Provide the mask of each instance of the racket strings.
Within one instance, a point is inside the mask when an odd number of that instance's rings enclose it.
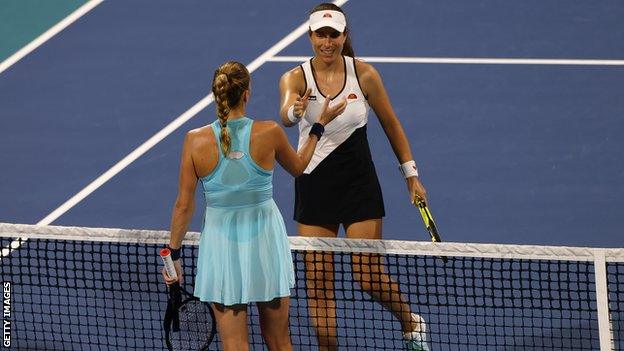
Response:
[[[178,311],[179,315],[180,330],[170,332],[170,340],[174,350],[203,350],[207,348],[212,338],[213,326],[213,320],[211,316],[210,306],[207,304],[195,299],[191,299],[184,302]]]

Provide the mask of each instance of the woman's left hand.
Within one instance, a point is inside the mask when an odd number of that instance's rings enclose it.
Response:
[[[173,260],[173,264],[176,272],[177,278],[170,277],[167,273],[166,269],[163,267],[162,271],[162,275],[166,284],[169,285],[174,284],[172,283],[178,282],[181,286],[183,283],[183,271],[181,265],[181,259],[179,259],[174,261]]]
[[[428,202],[426,195],[426,190],[416,175],[412,177],[408,177],[406,180],[407,185],[411,203],[415,203],[416,195],[423,199],[427,204]]]

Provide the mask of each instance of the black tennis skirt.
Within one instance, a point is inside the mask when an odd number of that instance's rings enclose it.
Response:
[[[375,219],[383,217],[385,213],[381,189],[371,156],[365,125],[355,130],[353,134],[332,152],[309,174],[303,174],[295,179],[295,201],[294,220],[302,224],[315,225],[349,223],[358,222],[369,219]]]

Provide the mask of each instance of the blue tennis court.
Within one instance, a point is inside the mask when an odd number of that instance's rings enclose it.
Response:
[[[623,116],[624,106],[621,96],[624,68],[620,65],[387,63],[374,63],[382,75],[396,111],[406,129],[442,234],[447,241],[604,246],[621,247],[621,210],[624,205]],[[173,5],[165,1],[102,2],[0,75],[2,191],[0,221],[36,224],[208,94],[214,68],[230,58],[249,64],[300,25],[315,2],[276,1],[268,5],[254,2],[212,3],[190,0]],[[501,58],[621,60],[624,56],[624,29],[619,23],[624,7],[618,0],[593,4],[578,2],[445,2],[403,1],[384,7],[370,0],[345,3],[357,57]],[[215,119],[212,103],[52,222],[59,225],[167,229],[176,189],[178,159],[184,132]],[[387,207],[384,236],[391,239],[427,240],[417,213],[410,205],[386,137],[372,114],[369,136]],[[300,63],[266,61],[253,72],[254,89],[249,114],[259,119],[278,119],[277,81],[282,73]],[[287,219],[292,218],[293,180],[280,169],[275,175],[275,198]],[[276,54],[280,57],[312,54],[305,34]],[[296,234],[292,219],[287,222],[289,233]],[[288,129],[294,143],[297,131]]]
[[[580,246],[621,248],[624,200],[624,25],[624,2],[611,0],[598,3],[575,1],[395,1],[388,4],[365,0],[344,1],[356,56],[372,63],[380,71],[394,107],[405,128],[443,240],[453,242]],[[32,34],[19,45],[5,38],[13,38],[26,22],[0,24],[0,133],[0,222],[95,227],[167,230],[176,194],[179,158],[185,132],[215,120],[214,104],[208,99],[214,69],[229,59],[252,65],[253,92],[248,111],[252,118],[279,120],[279,76],[313,54],[305,31],[297,32],[316,2],[274,0],[269,3],[233,0],[228,2],[143,0],[61,1],[55,18],[31,20]],[[411,205],[391,147],[373,113],[369,120],[369,139],[386,206],[384,239],[428,241],[418,211]],[[289,235],[297,235],[293,215],[294,181],[283,169],[275,169],[274,197],[284,215]],[[12,54],[82,6],[91,6],[73,22],[13,63]],[[16,0],[0,4],[6,19],[18,11],[36,11],[42,2],[30,0],[18,6]],[[199,231],[202,211],[198,209],[191,230]],[[297,128],[288,128],[288,136],[295,144]]]

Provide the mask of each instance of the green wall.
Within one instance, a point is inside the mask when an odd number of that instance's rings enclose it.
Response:
[[[0,63],[66,17],[82,5],[88,0],[0,0]]]

